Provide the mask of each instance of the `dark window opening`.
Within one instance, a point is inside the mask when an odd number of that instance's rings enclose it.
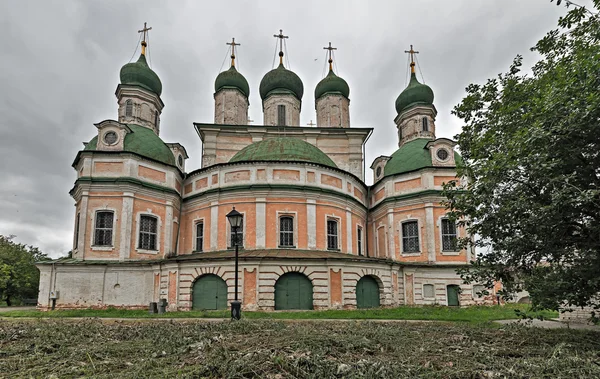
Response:
[[[427,132],[428,131],[429,131],[428,119],[425,116],[422,120],[422,127],[423,131]]]
[[[94,246],[112,246],[112,241],[113,225],[114,215],[112,211],[100,211],[96,213],[95,225],[94,242]]]
[[[451,221],[448,219],[442,219],[442,251],[457,251],[457,240],[456,223]]]
[[[285,105],[278,105],[277,110],[277,114],[278,118],[277,125],[280,126],[285,126],[286,124],[286,109]]]
[[[157,218],[152,216],[142,215],[140,218],[139,241],[138,246],[139,249],[150,250],[157,250],[157,232],[158,222]]]
[[[338,240],[338,222],[334,220],[327,220],[327,248],[330,250],[337,250],[339,249]]]
[[[362,228],[358,227],[357,230],[357,251],[359,256],[361,256],[363,255],[362,246]]]
[[[280,238],[279,245],[282,247],[294,247],[294,233],[293,218],[288,216],[284,217],[280,217]]]
[[[416,221],[402,223],[402,225],[403,252],[407,253],[420,251],[419,241],[419,237],[418,222]]]
[[[133,115],[133,104],[132,100],[127,100],[125,104],[126,104],[125,112],[125,116],[129,116],[128,117]]]
[[[204,231],[203,224],[204,223],[200,222],[196,224],[196,251],[201,252],[203,251],[203,237]]]

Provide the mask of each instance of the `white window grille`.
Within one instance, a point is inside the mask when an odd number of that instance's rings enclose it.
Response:
[[[442,251],[457,251],[457,240],[456,223],[451,221],[448,219],[442,219],[441,223],[442,229]]]
[[[157,234],[158,220],[156,217],[145,215],[140,216],[139,242],[138,248],[145,250],[157,250]]]
[[[112,246],[112,240],[114,217],[114,213],[111,211],[97,211],[96,214],[95,221],[94,244],[96,246]]]
[[[282,247],[294,247],[294,232],[293,217],[287,216],[283,216],[285,217],[280,217],[280,238],[279,245]]]
[[[420,251],[418,221],[410,221],[402,224],[403,252],[407,253]]]

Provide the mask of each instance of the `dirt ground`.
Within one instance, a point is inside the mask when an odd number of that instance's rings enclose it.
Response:
[[[147,321],[53,320],[5,320],[0,321],[0,377],[12,378],[29,377],[60,378],[83,377],[105,378],[166,377],[199,378],[360,378],[593,378],[600,377],[600,332],[587,330],[529,328],[518,325],[481,324],[432,322],[428,323],[372,322],[368,321],[324,322],[252,320],[206,322],[202,320],[166,321]]]

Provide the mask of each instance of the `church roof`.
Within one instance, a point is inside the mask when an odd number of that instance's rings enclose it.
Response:
[[[301,79],[292,71],[286,69],[281,63],[278,67],[268,72],[263,78],[260,83],[259,90],[262,101],[265,100],[268,95],[273,92],[277,92],[290,93],[300,100],[302,99],[304,89]]]
[[[141,54],[137,62],[126,63],[120,70],[120,83],[126,85],[134,85],[139,86],[154,93],[159,96],[162,94],[162,84],[158,76],[148,65],[144,54]]]
[[[221,89],[228,88],[234,88],[239,90],[247,97],[249,97],[250,91],[248,82],[242,74],[238,72],[235,66],[231,66],[230,69],[222,72],[218,75],[215,81],[215,92],[217,92]]]
[[[350,90],[348,85],[346,81],[342,78],[338,76],[331,69],[327,76],[318,83],[315,89],[315,100],[316,100],[325,94],[341,94],[348,99]]]
[[[171,150],[151,129],[141,126],[133,124],[126,124],[131,129],[131,133],[127,133],[124,140],[124,146],[123,151],[135,153],[140,155],[160,162],[169,165],[175,166],[175,158]],[[97,135],[85,146],[84,151],[95,151],[97,147]]]
[[[387,162],[384,168],[384,176],[388,176],[392,175],[405,173],[424,168],[433,167],[431,153],[429,149],[426,146],[432,139],[424,138],[418,138],[402,145],[396,152],[391,155],[391,159]],[[455,160],[458,164],[462,159],[458,153],[454,152],[455,156]]]
[[[395,107],[398,113],[399,114],[412,107],[418,105],[433,105],[434,95],[432,90],[429,86],[422,84],[418,81],[414,71],[411,75],[411,79],[409,84],[405,90],[399,95],[395,103]]]
[[[278,162],[287,161],[298,161],[316,163],[323,165],[337,168],[336,164],[322,151],[313,145],[298,138],[286,137],[276,137],[257,142],[247,146],[232,157],[229,162],[256,161],[274,161]]]

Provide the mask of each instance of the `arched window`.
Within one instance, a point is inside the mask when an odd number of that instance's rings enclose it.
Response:
[[[426,132],[427,131],[429,131],[429,128],[427,116],[426,118],[425,116],[422,120],[422,130]]]
[[[125,116],[129,117],[132,116],[133,116],[133,104],[132,100],[127,100],[125,104]]]
[[[294,228],[293,217],[289,216],[280,217],[280,236],[279,245],[282,247],[294,247]]]
[[[140,217],[139,238],[138,248],[145,250],[157,250],[158,219],[155,217],[147,215],[143,215]]]
[[[327,220],[327,248],[330,250],[339,250],[338,237],[338,222],[335,220],[331,219]]]
[[[279,126],[285,126],[286,124],[286,109],[285,105],[278,105],[277,110],[278,121],[277,124]]]

